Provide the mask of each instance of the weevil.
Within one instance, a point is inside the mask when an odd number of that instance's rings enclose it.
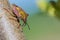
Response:
[[[23,26],[27,25],[30,31],[30,28],[27,22],[27,19],[29,15],[20,7],[14,4],[12,4],[13,8],[12,9],[14,14],[15,14],[18,21],[19,23],[21,18],[22,22],[23,20],[23,25],[21,26]]]

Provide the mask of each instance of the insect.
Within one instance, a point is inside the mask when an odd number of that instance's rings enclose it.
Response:
[[[24,22],[22,26],[23,26],[27,25],[30,31],[30,28],[27,22],[27,18],[29,15],[21,8],[14,4],[12,5],[13,7],[13,13],[17,16],[15,17],[19,20],[17,21],[20,22],[20,19]]]

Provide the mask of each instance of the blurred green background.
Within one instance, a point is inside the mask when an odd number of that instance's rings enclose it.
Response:
[[[16,4],[21,7],[29,14],[29,17],[28,17],[28,23],[30,27],[30,31],[27,26],[26,27],[25,26],[23,30],[24,30],[25,38],[26,38],[26,40],[60,40],[60,20],[59,20],[53,16],[54,15],[54,10],[53,10],[53,7],[51,7],[51,5],[49,3],[50,0],[39,0],[37,1],[37,0],[14,0],[12,1],[12,0],[10,0],[10,3],[13,3]],[[39,2],[38,1],[39,1]],[[50,16],[49,16],[50,15]]]
[[[26,28],[25,26],[24,31],[25,35],[27,39],[28,40],[60,40],[60,21],[55,18],[50,17],[42,14],[37,14],[33,16],[31,16],[29,17],[28,22],[30,26],[31,29],[29,31],[27,26]]]

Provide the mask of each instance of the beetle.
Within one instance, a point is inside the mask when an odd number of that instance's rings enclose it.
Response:
[[[18,22],[20,22],[21,19],[23,21],[23,25],[21,26],[23,26],[27,25],[30,31],[30,28],[27,22],[27,17],[28,19],[29,14],[28,14],[20,7],[14,4],[12,4],[12,9],[13,13],[17,16],[14,17],[16,17]]]

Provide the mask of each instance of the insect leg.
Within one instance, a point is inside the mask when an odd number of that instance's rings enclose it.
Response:
[[[26,26],[27,24],[29,31],[30,29],[30,28],[27,22],[26,21]]]

